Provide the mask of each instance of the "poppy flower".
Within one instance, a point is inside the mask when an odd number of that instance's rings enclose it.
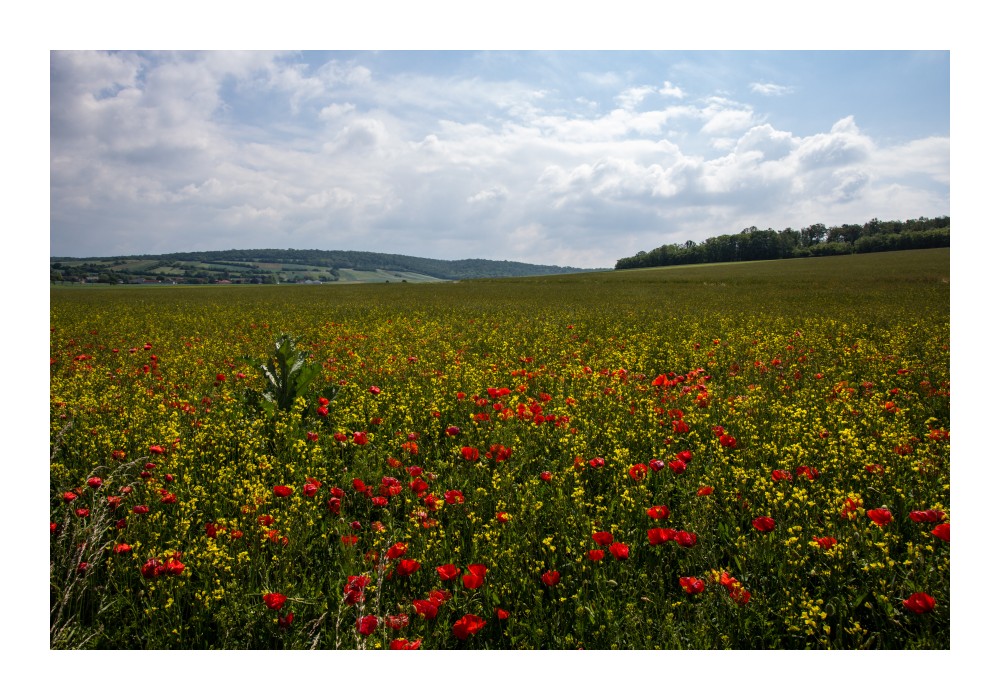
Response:
[[[340,538],[341,542],[346,546],[352,546],[356,544],[358,540],[358,536],[354,535],[342,535]]]
[[[284,485],[277,485],[273,487],[273,492],[276,496],[284,498],[289,496],[293,493],[293,489],[291,487]]]
[[[418,561],[410,559],[401,559],[398,564],[395,572],[397,576],[409,576],[416,572],[420,568],[420,564]]]
[[[751,597],[750,591],[742,588],[735,587],[730,589],[729,595],[731,599],[741,606],[747,604]]]
[[[678,531],[675,536],[675,540],[679,546],[686,548],[693,547],[697,541],[697,534],[684,531]]]
[[[815,536],[811,539],[821,548],[825,550],[831,549],[837,542],[836,538],[830,537],[821,537]]]
[[[434,619],[438,613],[439,604],[429,600],[422,599],[418,600],[414,600],[413,605],[416,612],[418,614],[425,619]]]
[[[686,463],[690,462],[693,458],[692,454],[689,450],[685,450],[677,453],[677,459],[684,461]]]
[[[404,638],[391,640],[389,647],[390,650],[414,650],[419,649],[421,642],[420,638],[411,642]]]
[[[130,544],[126,543],[120,543],[114,546],[114,554],[122,554],[130,552],[132,548]]]
[[[934,598],[923,592],[918,592],[913,594],[902,603],[905,608],[916,614],[923,614],[929,612],[934,609],[936,603]]]
[[[94,489],[98,489],[102,486],[103,482],[100,478],[95,476],[88,479],[87,481],[87,485]]]
[[[120,461],[125,459],[125,452],[121,450],[113,450],[111,454],[113,460]]]
[[[615,540],[611,532],[601,531],[592,534],[592,540],[599,545],[604,546],[610,545]]]
[[[467,461],[474,461],[479,459],[480,454],[478,448],[467,446],[461,447],[461,454],[463,459]]]
[[[719,442],[723,447],[730,448],[734,448],[737,443],[736,439],[730,435],[723,435],[719,438]]]
[[[280,610],[286,601],[288,596],[278,592],[270,592],[263,595],[264,604],[270,609],[275,610]]]
[[[404,554],[405,554],[408,548],[408,544],[403,542],[396,542],[387,549],[385,557],[390,560],[399,558]]]
[[[610,552],[616,559],[621,560],[627,559],[629,555],[629,548],[626,544],[619,542],[615,542],[610,545],[609,550]]]
[[[82,518],[88,517],[90,514],[89,508],[79,508],[75,510],[76,516]]]
[[[458,577],[460,571],[456,565],[448,563],[448,564],[436,567],[436,570],[441,580],[445,582],[453,580]]]
[[[140,515],[147,514],[149,513],[149,507],[146,505],[137,505],[132,508],[133,513]]]
[[[486,624],[485,620],[475,615],[467,614],[454,623],[452,629],[454,636],[460,640],[466,640],[469,636],[473,635],[483,628]]]
[[[889,524],[893,519],[891,512],[885,508],[870,509],[867,512],[868,517],[879,527],[883,527]]]
[[[165,573],[176,576],[182,573],[185,567],[183,563],[174,558],[170,558],[165,564]]]
[[[931,532],[932,535],[946,542],[950,542],[950,523],[940,523]]]
[[[767,533],[775,529],[775,521],[771,518],[767,516],[759,516],[761,517],[753,518],[752,525],[756,530]]]
[[[860,504],[852,499],[851,498],[847,498],[841,512],[841,518],[855,518],[854,514]]]
[[[552,474],[551,473],[547,471],[543,471],[540,475],[540,479],[545,482],[550,482],[552,478]]]
[[[912,521],[918,523],[935,523],[939,522],[944,518],[945,514],[943,511],[937,510],[925,510],[921,511],[913,511],[909,513],[909,516]]]
[[[160,500],[161,503],[168,504],[174,504],[177,502],[177,498],[176,494],[168,492],[164,492]]]
[[[316,479],[311,477],[307,478],[306,482],[303,486],[303,495],[307,497],[314,497],[318,491],[319,487],[323,484]]]
[[[605,555],[605,551],[598,549],[593,549],[588,551],[588,558],[592,561],[599,561],[603,559]]]
[[[452,437],[457,436],[461,432],[460,428],[454,426],[450,426],[446,428],[445,432],[448,436]]]
[[[367,576],[361,575],[359,576],[349,576],[343,590],[345,595],[344,602],[348,605],[354,605],[364,601],[364,589],[371,582]]]
[[[353,444],[361,446],[368,444],[369,440],[366,432],[360,431],[362,432],[353,432]]]
[[[772,481],[778,482],[783,480],[791,482],[793,477],[791,473],[786,470],[780,470],[776,469],[771,472]]]
[[[509,612],[501,608],[497,607],[496,609],[496,613],[498,620],[502,621],[509,618]]]
[[[388,503],[388,498],[381,496],[371,497],[372,504],[378,507],[385,507]]]
[[[593,468],[600,468],[605,466],[605,460],[600,457],[595,457],[589,461],[589,465]]]
[[[449,490],[444,493],[446,503],[453,505],[457,503],[464,503],[464,497],[463,493],[459,490]]]
[[[496,518],[498,522],[503,523],[507,523],[510,521],[510,517],[508,513],[501,511],[496,514]]]
[[[379,618],[374,615],[367,615],[360,618],[356,621],[356,628],[359,634],[367,636],[373,633],[376,629],[379,623]]]
[[[695,577],[679,577],[679,584],[686,594],[691,595],[703,592],[705,588],[705,582],[702,580]]]
[[[149,448],[149,453],[154,454],[161,455],[165,453],[165,449],[161,446],[153,444]]]
[[[316,408],[316,413],[321,417],[327,417],[329,413],[329,408],[326,406],[320,406]]]
[[[628,471],[629,477],[636,481],[641,481],[648,474],[648,467],[644,464],[638,463],[631,466]]]
[[[710,495],[714,492],[714,488],[710,486],[702,486],[697,489],[696,496],[706,496]]]
[[[796,475],[806,477],[809,481],[813,481],[819,473],[817,469],[809,466],[800,466],[796,468]]]
[[[663,519],[670,516],[670,509],[663,505],[654,505],[646,511],[649,517],[655,520]]]
[[[63,500],[67,503],[71,502],[79,496],[77,494],[71,491],[67,491],[69,492],[64,492],[62,496]]]
[[[647,536],[650,546],[656,546],[675,539],[677,534],[675,530],[667,528],[655,528],[647,530]]]
[[[482,564],[472,564],[467,567],[470,573],[462,576],[464,588],[473,590],[481,587],[484,583],[487,570],[486,566]]]
[[[546,586],[551,587],[557,585],[560,579],[560,575],[558,571],[554,570],[550,570],[542,574],[541,579]]]
[[[405,627],[409,624],[409,616],[404,613],[393,615],[386,615],[383,621],[386,626],[397,631]]]
[[[291,612],[284,616],[279,615],[277,622],[279,627],[283,629],[289,628],[292,623],[294,619],[294,614]]]

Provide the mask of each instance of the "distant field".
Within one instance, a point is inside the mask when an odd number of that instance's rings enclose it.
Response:
[[[50,289],[50,389],[51,647],[58,648],[752,649],[946,649],[950,647],[950,254],[948,248],[851,256],[426,284],[253,285]],[[268,415],[258,368],[280,333],[291,333],[322,371],[292,410]],[[340,390],[327,407],[318,399],[325,386]]]

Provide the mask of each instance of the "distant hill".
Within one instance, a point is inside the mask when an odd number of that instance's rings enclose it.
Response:
[[[344,283],[379,282],[436,282],[466,279],[535,276],[591,271],[580,268],[540,265],[509,261],[469,259],[451,261],[372,252],[277,249],[254,249],[90,258],[50,257],[50,279],[55,283],[207,284]]]

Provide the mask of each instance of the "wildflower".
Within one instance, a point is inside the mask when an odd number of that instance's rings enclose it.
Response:
[[[143,577],[148,579],[160,576],[165,570],[162,564],[158,559],[150,558],[144,563],[140,569],[140,572]]]
[[[872,509],[867,511],[868,517],[879,527],[884,527],[890,523],[893,519],[891,512],[883,506],[882,508]]]
[[[693,547],[697,541],[697,534],[684,531],[678,531],[674,539],[679,546],[686,548]]]
[[[393,615],[386,615],[383,621],[386,626],[397,631],[405,627],[409,624],[409,616],[404,613]]]
[[[509,612],[499,607],[496,608],[496,613],[498,620],[502,621],[509,618]]]
[[[361,575],[357,576],[349,576],[348,581],[344,587],[344,603],[348,605],[354,605],[364,601],[364,589],[370,583],[370,579],[366,576]]]
[[[474,461],[479,459],[479,450],[476,448],[468,446],[461,447],[461,454],[463,459],[467,461]]]
[[[800,466],[796,468],[796,475],[806,477],[809,481],[813,481],[819,473],[817,469],[809,466]]]
[[[113,550],[115,554],[124,554],[130,552],[132,549],[131,545],[127,543],[120,543],[115,545],[114,550]]]
[[[400,558],[404,554],[405,554],[408,548],[408,544],[403,542],[395,542],[386,552],[386,558],[389,560]]]
[[[654,505],[646,511],[649,517],[655,520],[663,519],[670,516],[670,509],[663,505]]]
[[[362,432],[353,432],[353,444],[361,446],[368,444],[369,439],[366,432],[360,431]]]
[[[146,505],[137,505],[132,508],[133,513],[138,515],[149,514],[149,507]]]
[[[294,619],[294,614],[290,612],[284,616],[279,615],[278,620],[277,620],[279,628],[285,629],[289,628]]]
[[[68,503],[78,498],[77,494],[71,491],[63,493],[62,497],[64,502]]]
[[[372,504],[378,507],[385,507],[388,503],[388,499],[381,496],[371,497]]]
[[[541,579],[544,584],[549,587],[553,587],[558,584],[560,577],[560,573],[556,570],[549,570],[542,574]]]
[[[86,484],[93,489],[98,489],[102,486],[103,482],[100,478],[95,476],[88,479]]]
[[[600,468],[605,466],[605,460],[600,457],[595,457],[589,461],[589,465],[593,468]]]
[[[792,474],[786,470],[776,470],[771,471],[771,477],[773,481],[777,482],[783,480],[792,481]]]
[[[592,561],[599,561],[603,559],[605,555],[605,551],[598,549],[593,549],[588,551],[588,558]]]
[[[306,478],[306,482],[303,486],[303,495],[307,497],[314,497],[318,491],[319,487],[323,484],[314,478]]]
[[[508,513],[501,511],[496,514],[496,518],[498,522],[503,523],[507,523],[510,521],[510,517]]]
[[[935,523],[939,522],[944,518],[945,514],[943,511],[935,510],[926,510],[922,511],[913,511],[909,513],[909,516],[912,521],[918,523]]]
[[[421,639],[418,639],[411,642],[404,638],[399,638],[391,641],[389,647],[390,650],[418,650],[421,644]]]
[[[360,618],[356,621],[356,628],[359,634],[367,636],[373,633],[376,629],[379,623],[379,618],[374,615],[367,615]]]
[[[470,573],[462,576],[463,586],[467,589],[476,589],[482,586],[484,583],[487,570],[486,566],[482,564],[472,564],[467,567]]]
[[[609,550],[614,557],[619,560],[627,559],[629,555],[629,549],[626,544],[619,542],[615,542],[610,545]]]
[[[552,478],[552,476],[551,472],[547,471],[543,471],[540,475],[540,479],[545,482],[550,482]]]
[[[614,540],[613,536],[610,532],[600,531],[592,534],[592,540],[599,545],[604,546],[610,545]]]
[[[813,541],[821,548],[825,550],[831,549],[837,542],[836,538],[830,537],[823,537],[813,536]]]
[[[458,435],[461,431],[459,427],[453,426],[448,426],[445,431],[445,432],[449,437],[453,437]]]
[[[679,584],[686,594],[691,595],[703,592],[705,588],[705,582],[702,580],[695,577],[679,577]]]
[[[753,519],[752,524],[755,529],[761,532],[769,532],[775,529],[775,521],[771,518],[767,516],[761,516]]]
[[[676,459],[669,462],[669,466],[671,470],[676,474],[682,474],[686,470],[688,466],[688,462],[678,459]]]
[[[375,396],[379,395],[381,393],[381,389],[377,386],[370,386],[369,389],[369,393]]]
[[[932,535],[944,541],[950,543],[950,523],[940,523],[931,532]]]
[[[356,544],[358,540],[358,536],[354,535],[342,535],[340,538],[341,542],[346,546],[352,546]]]
[[[458,577],[460,571],[456,565],[448,563],[448,564],[436,567],[436,570],[440,578],[444,582],[451,581]]]
[[[165,453],[165,449],[162,446],[154,444],[149,447],[149,452],[152,454],[161,455]]]
[[[650,546],[656,546],[672,540],[675,540],[677,532],[675,530],[667,528],[654,528],[647,530],[647,536]]]
[[[915,614],[923,614],[929,612],[934,609],[936,603],[933,597],[923,592],[918,592],[913,594],[902,603],[905,608]]]
[[[630,477],[631,478],[636,481],[640,481],[648,474],[648,467],[644,464],[638,463],[629,468],[628,472]]]
[[[398,564],[395,572],[397,576],[409,576],[416,572],[420,568],[420,564],[418,561],[410,559],[401,559]]]
[[[702,486],[697,489],[696,496],[707,496],[713,494],[714,488],[710,486]]]
[[[464,503],[464,497],[463,493],[459,490],[450,490],[445,492],[445,499],[446,503],[453,505],[457,503]]]
[[[290,496],[293,492],[292,488],[286,485],[277,485],[273,487],[273,493],[277,496],[283,498]]]
[[[469,636],[473,635],[483,628],[486,624],[485,620],[475,615],[467,614],[454,623],[452,630],[455,637],[461,640],[466,640]]]
[[[414,600],[413,605],[416,612],[418,614],[425,619],[433,619],[438,615],[439,604],[429,600],[421,599],[419,600]]]
[[[82,518],[89,517],[90,513],[89,508],[77,508],[75,511],[76,516]]]

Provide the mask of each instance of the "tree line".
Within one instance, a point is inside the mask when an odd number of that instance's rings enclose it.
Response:
[[[819,223],[797,230],[790,227],[778,232],[771,228],[763,229],[752,226],[736,234],[711,237],[699,244],[690,240],[682,244],[665,245],[648,252],[644,251],[617,261],[614,269],[625,269],[722,262],[733,262],[865,253],[922,248],[950,247],[950,216],[932,218],[924,217],[902,221],[881,221],[874,218],[864,224],[846,224],[831,228]]]

